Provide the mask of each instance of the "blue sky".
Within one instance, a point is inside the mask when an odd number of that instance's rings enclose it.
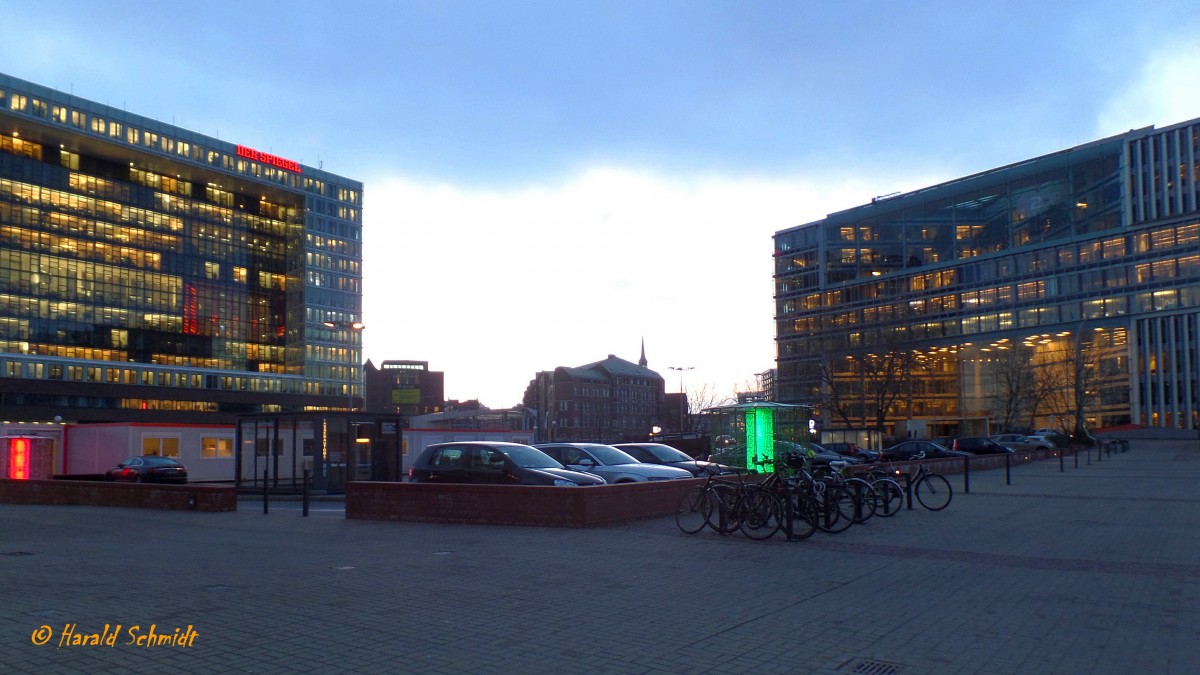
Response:
[[[1172,124],[1200,116],[1200,15],[1193,2],[920,2],[353,2],[20,2],[0,0],[0,71],[364,181],[365,353],[371,360],[419,359],[446,373],[447,396],[502,408],[517,403],[534,372],[619,356],[636,362],[643,338],[650,365],[679,386],[668,366],[689,366],[684,387],[728,396],[774,365],[771,234],[895,191],[909,190],[1144,126]]]

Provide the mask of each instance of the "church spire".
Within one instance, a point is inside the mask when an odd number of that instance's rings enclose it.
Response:
[[[644,336],[641,341],[641,355],[639,360],[638,365],[642,367],[647,367],[648,363],[645,353]]]

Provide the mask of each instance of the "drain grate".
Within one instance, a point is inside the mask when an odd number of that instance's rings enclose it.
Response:
[[[31,552],[17,551],[11,552],[4,552],[0,553],[0,555],[15,557],[22,556],[28,556],[35,555]]]
[[[899,664],[891,663],[869,659],[860,659],[849,662],[842,669],[844,671],[861,675],[898,675],[905,670],[905,666]]]

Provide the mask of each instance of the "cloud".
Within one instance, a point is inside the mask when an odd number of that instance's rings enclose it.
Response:
[[[895,178],[734,178],[714,176],[677,177],[618,167],[594,167],[554,185],[538,185],[503,191],[477,189],[383,174],[365,179],[364,284],[365,353],[378,365],[384,359],[428,360],[432,369],[446,372],[447,398],[478,398],[493,408],[516,404],[536,371],[587,364],[612,354],[636,362],[643,338],[651,368],[665,374],[669,365],[693,365],[692,380],[729,394],[774,365],[773,232],[823,217],[826,213],[868,201],[878,185],[897,186]]]
[[[1148,125],[1166,126],[1195,118],[1200,112],[1200,89],[1195,86],[1196,75],[1200,70],[1200,44],[1190,41],[1167,45],[1149,55],[1136,77],[1102,108],[1098,121],[1098,136],[1108,136]]]

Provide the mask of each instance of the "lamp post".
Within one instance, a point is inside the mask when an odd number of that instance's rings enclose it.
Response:
[[[352,387],[354,378],[353,373],[354,333],[360,333],[365,329],[365,325],[359,321],[351,322],[340,322],[326,321],[322,324],[329,329],[342,329],[346,330],[347,360],[346,366],[347,370],[347,411],[354,411]]]
[[[679,403],[680,413],[680,422],[679,431],[681,440],[684,432],[684,420],[686,405],[686,396],[684,393],[684,386],[683,373],[695,369],[691,366],[682,366],[678,367],[669,365],[669,369],[680,373],[680,399]]]

